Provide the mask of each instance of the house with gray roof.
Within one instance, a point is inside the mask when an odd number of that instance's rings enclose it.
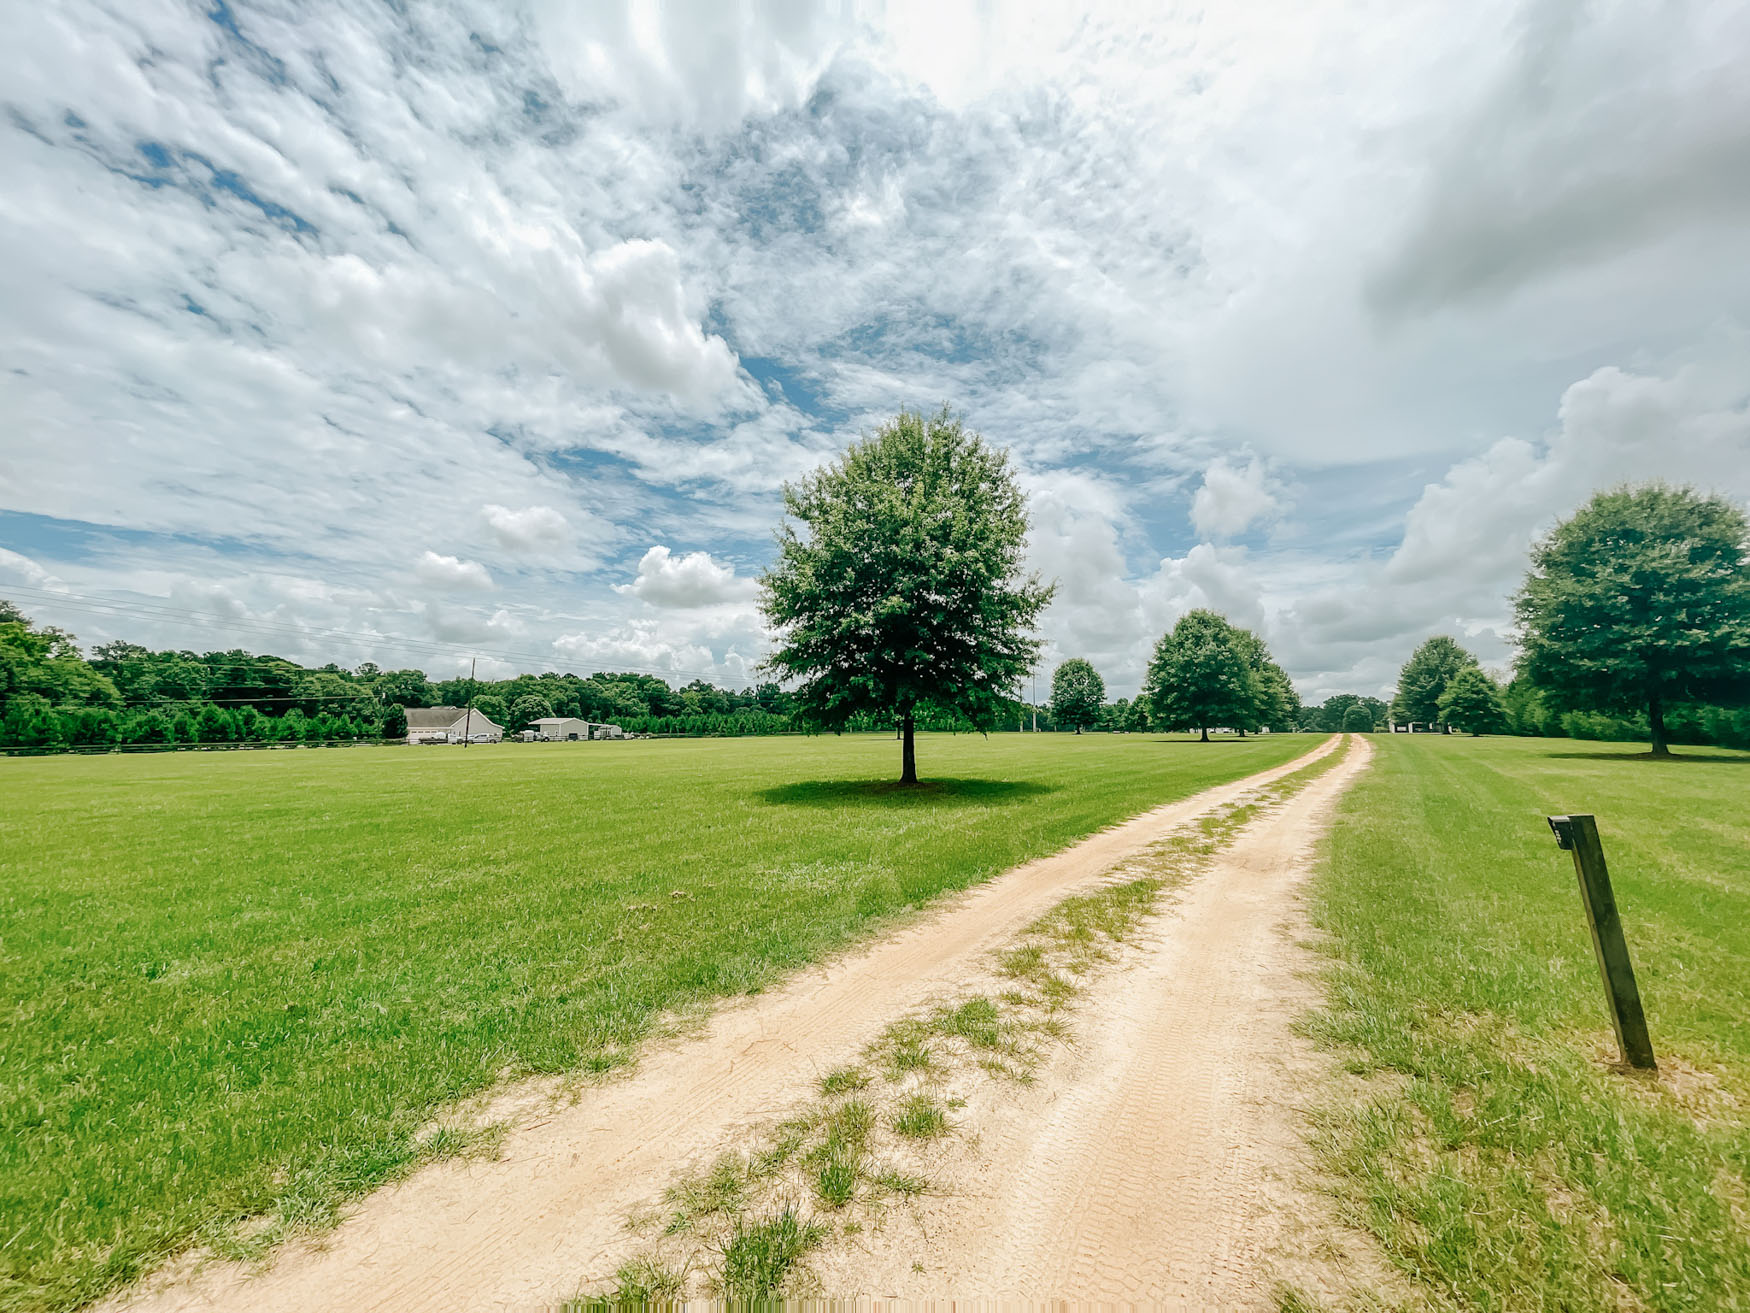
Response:
[[[432,743],[494,743],[502,741],[504,730],[479,710],[448,706],[442,707],[406,709],[409,744]]]

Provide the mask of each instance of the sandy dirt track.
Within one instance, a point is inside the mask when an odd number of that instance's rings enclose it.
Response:
[[[1333,737],[1294,762],[1144,813],[1051,856],[1028,863],[948,901],[890,936],[797,976],[777,991],[721,1009],[696,1036],[653,1046],[629,1076],[586,1088],[576,1103],[548,1107],[550,1086],[513,1093],[494,1111],[522,1113],[496,1161],[441,1163],[372,1196],[324,1243],[290,1245],[263,1274],[224,1264],[210,1264],[191,1281],[149,1281],[110,1304],[134,1309],[369,1310],[531,1308],[574,1296],[582,1280],[611,1274],[611,1257],[625,1249],[624,1217],[682,1167],[702,1165],[744,1131],[810,1096],[817,1076],[854,1058],[891,1020],[940,996],[980,970],[987,955],[1039,915],[1177,827],[1334,749]]]
[[[1274,1282],[1284,1276],[1314,1290],[1352,1278],[1298,1178],[1306,1166],[1297,1099],[1320,1064],[1290,1024],[1316,997],[1296,891],[1331,805],[1371,756],[1365,737],[1354,737],[1346,760],[1244,830],[1186,890],[1126,967],[1094,983],[1077,1007],[1075,1044],[1039,1077],[1030,1100],[970,1128],[980,1136],[976,1160],[945,1193],[859,1248],[833,1256],[819,1275],[828,1293],[957,1306],[1082,1305],[1274,1310]]]

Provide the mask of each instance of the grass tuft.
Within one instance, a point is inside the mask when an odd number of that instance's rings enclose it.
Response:
[[[869,1080],[867,1073],[856,1067],[846,1067],[834,1071],[821,1078],[819,1084],[820,1092],[828,1097],[858,1091],[867,1087]]]
[[[723,1251],[721,1285],[724,1298],[733,1303],[770,1300],[779,1294],[784,1282],[801,1258],[825,1236],[825,1229],[801,1219],[794,1208],[787,1206],[774,1217],[751,1226],[739,1220]]]
[[[829,1208],[837,1209],[845,1206],[854,1198],[858,1182],[858,1171],[855,1159],[843,1154],[832,1154],[818,1169],[814,1183],[816,1196]]]
[[[916,1139],[932,1138],[944,1134],[948,1128],[947,1117],[942,1108],[929,1095],[917,1094],[905,1100],[894,1117],[892,1124],[895,1131],[904,1136]]]
[[[976,1048],[997,1048],[1005,1045],[1006,1037],[1001,1014],[994,1000],[978,995],[955,1007],[940,1010],[933,1019],[933,1026],[938,1034],[961,1038]]]
[[[703,1218],[738,1212],[744,1205],[748,1188],[749,1164],[736,1153],[720,1156],[706,1174],[682,1178],[668,1189],[664,1197],[674,1210],[666,1231],[671,1234],[678,1233]]]

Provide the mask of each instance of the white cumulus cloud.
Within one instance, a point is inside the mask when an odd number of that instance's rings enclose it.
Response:
[[[416,575],[423,582],[440,588],[480,590],[489,589],[494,585],[489,571],[480,562],[464,560],[452,555],[443,555],[428,549],[421,556],[415,568]]]
[[[1262,462],[1255,458],[1242,467],[1219,457],[1205,469],[1203,482],[1192,499],[1191,522],[1198,533],[1207,537],[1233,537],[1277,510],[1278,499]]]
[[[496,504],[488,504],[483,507],[484,518],[501,545],[509,549],[521,551],[536,551],[561,546],[568,537],[568,522],[562,513],[550,506],[533,506],[518,510]]]
[[[687,609],[750,600],[756,588],[754,580],[737,576],[732,567],[715,562],[707,552],[695,551],[682,556],[673,555],[668,547],[659,544],[651,547],[640,560],[636,579],[630,584],[616,586],[616,591],[634,596],[656,607]]]

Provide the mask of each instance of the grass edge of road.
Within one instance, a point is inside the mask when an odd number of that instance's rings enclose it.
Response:
[[[1750,1051],[1725,1017],[1750,937],[1714,908],[1750,908],[1750,883],[1742,859],[1746,820],[1728,814],[1739,773],[1750,783],[1750,762],[1662,767],[1546,740],[1382,744],[1371,772],[1348,792],[1323,839],[1307,899],[1326,959],[1323,1003],[1299,1025],[1346,1073],[1314,1109],[1309,1133],[1322,1184],[1335,1198],[1341,1220],[1370,1235],[1422,1305],[1438,1309],[1750,1310]],[[1569,810],[1575,798],[1597,806],[1649,1013],[1662,1070],[1652,1077],[1619,1066],[1568,856],[1551,841],[1542,814]],[[1284,1289],[1281,1307],[1323,1307]],[[1706,828],[1671,824],[1685,813],[1705,817]]]

